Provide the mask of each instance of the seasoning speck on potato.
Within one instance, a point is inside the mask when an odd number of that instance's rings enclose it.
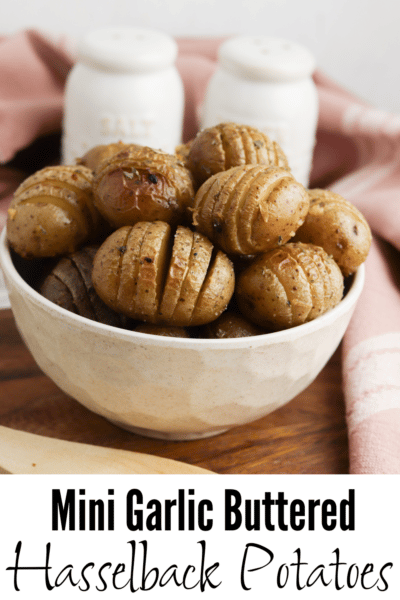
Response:
[[[82,166],[55,166],[45,168],[28,177],[16,190],[8,211],[7,228],[7,238],[14,250],[23,258],[40,258],[57,256],[76,251],[81,245],[94,239],[105,225],[93,202],[92,185],[93,174],[89,168]]]
[[[289,167],[286,156],[278,143],[270,139],[266,134],[251,126],[232,123],[222,123],[200,131],[188,147],[187,153],[187,164],[194,176],[197,185],[201,185],[211,176],[219,172],[227,170],[232,167],[248,164],[259,164],[269,166],[277,166],[288,169]]]
[[[100,212],[111,226],[115,229],[125,225],[133,225],[140,221],[150,221],[161,220],[175,225],[185,220],[187,209],[192,206],[194,195],[193,179],[191,173],[175,156],[143,146],[129,145],[122,150],[111,156],[108,160],[102,161],[95,173],[93,185],[95,204]]]
[[[233,265],[226,255],[220,251],[214,252],[212,244],[203,236],[180,226],[174,238],[170,225],[160,221],[154,222],[140,222],[133,226],[122,227],[109,236],[99,249],[94,260],[93,281],[96,291],[107,305],[129,317],[150,323],[181,327],[202,325],[216,319],[226,308],[233,294],[235,281]]]
[[[247,255],[258,254],[276,246],[285,244],[303,223],[308,211],[309,201],[307,192],[303,186],[295,180],[289,171],[279,167],[267,167],[259,165],[244,165],[221,172],[207,179],[196,193],[193,214],[193,222],[197,230],[205,235],[227,253],[234,255]]]
[[[338,304],[343,297],[343,276],[337,264],[321,247],[303,243],[290,243],[282,248],[273,249],[257,257],[253,263],[239,275],[236,290],[236,300],[243,315],[255,324],[268,329],[278,330],[293,327],[312,320],[321,315]]]
[[[322,246],[328,254],[332,255],[346,277],[355,272],[360,264],[364,262],[368,254],[372,239],[370,228],[362,213],[352,204],[340,195],[331,191],[319,189],[313,189],[309,191],[310,201],[310,207],[304,223],[296,233],[296,240],[307,243],[311,243]]]

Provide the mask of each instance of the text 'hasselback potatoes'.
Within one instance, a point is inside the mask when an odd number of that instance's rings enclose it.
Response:
[[[285,244],[303,223],[308,211],[309,203],[308,195],[304,187],[294,179],[290,172],[279,167],[266,167],[258,165],[244,165],[221,172],[207,179],[196,193],[193,214],[193,221],[196,228],[229,254],[238,254],[247,255],[258,254],[276,246]]]
[[[235,281],[233,265],[226,255],[220,251],[214,252],[212,244],[202,235],[179,226],[174,237],[169,223],[156,221],[154,222],[140,222],[133,226],[122,227],[109,236],[99,249],[94,260],[93,281],[96,291],[106,304],[129,317],[156,324],[165,324],[184,327],[201,325],[216,319],[225,309],[233,294]]]
[[[72,252],[95,237],[101,229],[103,221],[93,202],[92,185],[93,175],[91,170],[83,166],[56,166],[44,168],[26,179],[17,189],[8,210],[7,231],[8,240],[15,251],[24,258],[52,257]]]

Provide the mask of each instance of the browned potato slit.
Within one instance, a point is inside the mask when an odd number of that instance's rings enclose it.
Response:
[[[79,271],[71,259],[66,257],[60,260],[59,262],[53,270],[53,274],[66,285],[72,296],[74,304],[77,309],[77,313],[89,319],[95,320],[95,315],[91,305],[84,281]]]
[[[167,271],[159,311],[159,315],[162,320],[167,320],[171,318],[174,312],[181,293],[183,284],[189,269],[189,263],[194,240],[192,231],[187,228],[182,227],[178,227],[175,237],[173,246],[171,249],[171,255],[167,263]]]
[[[212,254],[213,247],[210,241],[201,234],[195,232],[193,238],[193,244],[189,261],[189,266],[188,271],[182,285],[181,293],[172,317],[172,323],[178,325],[188,324],[191,320],[194,308],[209,267]]]
[[[123,254],[121,254],[122,261],[121,265],[118,289],[116,301],[121,307],[123,306],[126,313],[133,316],[135,315],[136,294],[139,268],[139,259],[140,251],[144,236],[150,223],[140,223],[131,228],[128,233]]]

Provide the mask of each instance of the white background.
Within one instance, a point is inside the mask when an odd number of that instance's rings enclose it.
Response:
[[[199,567],[199,541],[204,539],[207,545],[206,567],[219,561],[220,565],[213,581],[223,583],[216,589],[207,588],[203,594],[198,587],[190,591],[171,585],[161,588],[157,586],[142,597],[159,600],[187,598],[239,599],[243,598],[293,600],[299,597],[306,600],[367,599],[399,600],[400,594],[400,570],[398,547],[400,520],[398,509],[398,478],[370,476],[360,477],[300,476],[164,476],[160,486],[160,476],[83,476],[5,476],[0,481],[0,587],[4,600],[54,597],[61,600],[104,597],[103,593],[95,589],[96,584],[102,585],[97,575],[99,566],[109,561],[114,567],[103,572],[108,584],[106,597],[119,598],[133,597],[128,587],[119,591],[113,591],[110,583],[112,570],[121,562],[127,565],[126,572],[118,577],[117,583],[122,586],[129,579],[130,563],[129,539],[137,541],[137,563],[135,581],[141,582],[141,540],[149,543],[147,569],[158,567],[161,573],[170,565],[177,564],[181,575],[188,564]],[[279,529],[275,511],[271,512],[276,531],[270,532],[263,526],[260,531],[247,531],[244,525],[236,531],[224,531],[224,489],[238,490],[242,497],[241,509],[244,522],[244,505],[246,500],[262,499],[268,490],[274,500],[281,490],[290,504],[297,497],[307,504],[309,499],[333,499],[337,505],[349,498],[349,488],[355,488],[355,531],[342,531],[338,526],[332,531],[324,531],[321,525],[320,511],[316,512],[315,531],[283,531]],[[173,518],[171,531],[129,531],[126,522],[126,502],[128,491],[134,487],[142,491],[145,518],[152,511],[145,508],[150,499],[177,499],[179,489],[183,489],[188,500],[188,489],[194,489],[196,502],[209,498],[213,504],[213,526],[210,532],[178,530],[177,520]],[[51,531],[51,491],[59,488],[63,499],[67,489],[75,489],[77,499],[79,489],[84,488],[86,500],[108,499],[108,489],[114,489],[115,509],[115,527],[114,531],[65,531]],[[20,567],[44,565],[46,544],[51,542],[50,579],[54,584],[59,572],[69,564],[73,565],[74,581],[78,581],[81,567],[90,561],[95,562],[95,569],[86,571],[92,587],[83,593],[67,582],[50,593],[45,589],[43,572],[22,571],[18,578],[21,592],[14,592],[12,573],[5,568],[14,565],[16,543],[22,542]],[[288,584],[280,590],[277,585],[278,568],[282,564],[290,565],[294,560],[297,547],[301,549],[302,560],[308,563],[301,571],[301,584],[305,585],[307,578],[318,565],[325,565],[325,580],[334,579],[325,589],[320,581],[311,587],[296,590],[295,571],[291,566]],[[246,573],[246,584],[252,589],[248,593],[240,587],[240,572],[245,546],[250,542],[270,549],[275,556],[269,567]],[[357,565],[361,573],[367,564],[375,566],[364,582],[372,589],[362,589],[359,578],[355,584],[356,567],[352,568],[350,583],[356,585],[350,589],[346,583],[351,564]],[[344,589],[335,590],[334,571],[329,567],[335,548],[339,548],[341,562],[347,563],[339,570],[339,583]],[[248,557],[248,569],[260,567],[268,561],[264,552],[254,549]],[[394,563],[384,571],[390,588],[386,592],[378,591],[379,570],[387,563]],[[197,580],[193,575],[189,582]]]
[[[177,36],[214,36],[253,33],[284,37],[304,44],[315,54],[319,67],[338,82],[375,106],[394,112],[400,112],[400,69],[399,65],[400,49],[400,2],[396,0],[153,0],[34,0],[0,0],[0,34],[10,34],[25,28],[36,28],[57,36],[65,34],[74,39],[90,29],[108,26],[142,26],[156,28]]]

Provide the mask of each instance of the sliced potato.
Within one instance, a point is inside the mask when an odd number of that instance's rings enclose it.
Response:
[[[190,323],[195,305],[208,271],[213,249],[212,243],[204,236],[196,232],[194,232],[193,244],[190,257],[188,271],[181,288],[181,293],[174,312],[170,320],[171,324],[184,326]]]
[[[132,228],[131,226],[126,226],[117,230],[110,235],[100,247],[96,254],[93,264],[92,280],[96,291],[101,298],[107,305],[115,310],[122,310],[118,301],[118,293],[119,289],[123,258],[126,248],[128,238]]]
[[[150,225],[148,222],[140,222],[131,228],[124,247],[122,249],[123,253],[120,273],[118,293],[117,292],[116,304],[119,310],[123,311],[127,315],[136,318],[136,298],[139,270],[139,258],[144,237]]]
[[[233,265],[227,256],[222,252],[218,251],[210,267],[195,306],[190,322],[191,325],[202,325],[218,318],[226,308],[234,292],[235,280]]]
[[[159,313],[160,318],[167,321],[171,318],[176,308],[181,292],[183,283],[188,273],[189,265],[193,243],[193,233],[190,229],[183,227],[178,227],[175,236],[171,259],[168,270],[168,274],[165,283]]]
[[[285,243],[293,237],[296,231],[303,223],[309,207],[309,197],[303,186],[294,179],[290,172],[279,167],[267,167],[259,165],[243,165],[218,173],[207,179],[196,193],[193,214],[193,222],[197,230],[205,234],[217,245],[228,254],[242,255],[257,254]]]
[[[83,166],[56,166],[45,168],[28,177],[17,189],[8,209],[7,236],[10,244],[17,253],[25,258],[53,257],[73,252],[81,245],[94,240],[104,226],[103,220],[94,205],[92,190],[93,171]]]
[[[309,244],[291,243],[281,248],[273,249],[261,255],[239,275],[236,288],[236,298],[239,307],[244,316],[259,326],[276,330],[293,327],[312,320],[338,304],[343,296],[343,277],[337,264],[322,248]]]
[[[158,310],[160,304],[165,275],[170,257],[171,231],[169,224],[161,221],[156,221],[148,226],[144,236],[140,251],[138,278],[136,289],[135,312],[136,318],[156,322],[158,319]]]

